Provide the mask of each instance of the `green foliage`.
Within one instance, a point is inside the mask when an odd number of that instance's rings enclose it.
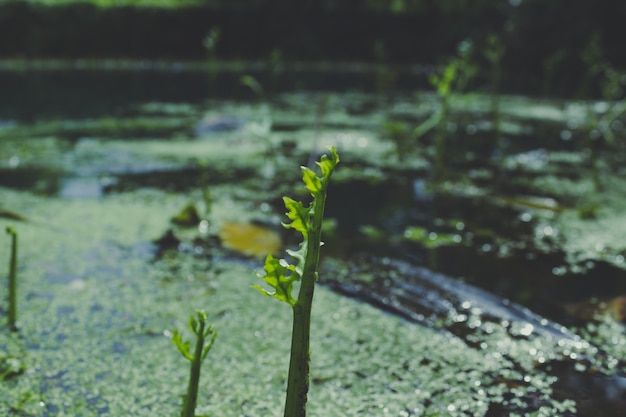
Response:
[[[254,92],[256,96],[261,97],[263,96],[264,92],[263,86],[262,85],[257,79],[250,75],[243,75],[240,79],[240,83],[244,86],[245,86],[249,88]]]
[[[490,33],[487,37],[483,54],[490,63],[494,65],[499,65],[504,55],[505,51],[505,46],[504,44],[498,35],[494,33]]]
[[[198,309],[195,316],[191,315],[189,321],[189,327],[196,336],[195,352],[191,353],[190,348],[190,343],[183,340],[182,336],[176,328],[173,333],[172,341],[184,358],[190,361],[190,375],[188,387],[180,417],[194,417],[197,400],[201,366],[203,361],[206,357],[214,344],[217,334],[212,325],[207,325],[208,314],[204,311]]]
[[[429,81],[436,89],[439,95],[443,97],[447,96],[451,93],[453,82],[455,81],[457,73],[459,66],[459,60],[452,60],[445,68],[441,75],[433,74],[429,75]]]
[[[290,305],[293,310],[293,324],[289,372],[284,417],[305,417],[309,378],[309,368],[310,356],[309,351],[311,310],[321,246],[321,235],[327,189],[330,178],[339,159],[335,147],[330,147],[331,156],[323,155],[317,164],[321,172],[321,177],[308,167],[302,167],[302,180],[313,199],[307,208],[302,203],[287,197],[283,198],[290,223],[283,223],[284,228],[293,229],[300,233],[303,239],[298,250],[291,250],[287,252],[293,259],[292,263],[284,259],[277,259],[270,255],[266,259],[264,267],[265,275],[260,277],[273,289],[269,291],[258,285],[254,286],[264,295],[273,297]],[[300,281],[300,287],[297,298],[292,294],[293,286],[296,281]]]
[[[308,252],[316,249],[309,246],[309,234],[312,229],[321,227],[323,213],[315,213],[315,203],[317,198],[325,198],[326,191],[330,177],[339,159],[335,147],[330,147],[331,159],[326,154],[316,163],[320,168],[322,176],[318,177],[316,173],[307,167],[301,167],[303,183],[314,199],[307,208],[300,202],[285,196],[283,200],[287,210],[286,214],[290,221],[289,223],[282,223],[283,227],[295,230],[301,234],[303,239],[298,250],[286,250],[295,262],[290,264],[286,259],[276,259],[271,254],[267,256],[264,267],[265,274],[261,277],[274,291],[269,291],[258,285],[253,286],[265,295],[271,296],[292,306],[296,305],[297,299],[292,295],[293,284],[301,279]]]
[[[413,136],[409,133],[409,129],[406,123],[398,121],[387,120],[382,123],[382,128],[388,138],[395,144],[396,154],[399,161],[403,161],[408,153],[411,149],[414,140]]]
[[[209,52],[214,53],[221,35],[221,28],[218,26],[214,26],[209,32],[203,41],[203,45]]]

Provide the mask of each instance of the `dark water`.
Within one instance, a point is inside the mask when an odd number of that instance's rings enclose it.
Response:
[[[409,69],[381,71],[358,67],[336,71],[309,69],[303,64],[297,70],[270,72],[254,64],[239,70],[188,70],[181,64],[172,64],[154,68],[155,63],[139,62],[133,70],[116,69],[110,70],[87,69],[81,70],[58,70],[0,71],[0,84],[2,91],[0,98],[0,123],[10,121],[30,121],[63,118],[85,118],[119,114],[133,105],[154,101],[176,103],[196,103],[208,99],[249,100],[259,98],[251,89],[241,83],[241,77],[249,74],[261,84],[265,96],[288,91],[330,91],[334,92],[353,91],[373,92],[377,90],[377,79],[384,78],[389,73],[394,83],[379,88],[388,91],[403,91],[428,86],[425,74],[429,69]]]

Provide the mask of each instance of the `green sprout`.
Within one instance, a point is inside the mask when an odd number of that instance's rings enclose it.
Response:
[[[293,324],[289,370],[284,417],[305,417],[307,397],[309,387],[310,341],[310,323],[315,281],[319,278],[317,270],[320,256],[321,234],[328,183],[339,158],[335,148],[330,146],[331,158],[324,154],[317,163],[323,176],[318,177],[316,173],[307,167],[302,167],[303,181],[313,199],[308,207],[288,197],[282,197],[288,211],[286,214],[292,223],[283,223],[283,227],[294,229],[302,235],[303,239],[298,250],[288,250],[287,253],[293,258],[294,264],[284,259],[276,259],[271,254],[267,256],[264,267],[265,275],[261,277],[274,290],[268,291],[258,285],[254,285],[262,294],[273,297],[290,305],[293,311]],[[297,298],[292,294],[293,286],[296,281],[301,282]]]
[[[17,331],[16,320],[17,322],[17,247],[17,231],[12,227],[7,227],[6,232],[12,237],[11,254],[9,264],[9,285],[8,320],[8,325],[12,331]]]
[[[505,148],[501,132],[501,125],[500,96],[502,73],[502,62],[506,49],[505,45],[498,35],[494,33],[490,33],[487,37],[483,54],[491,65],[490,77],[491,79],[491,115],[493,127],[494,142],[498,151],[499,158],[498,165],[501,169],[503,165]],[[503,179],[504,175],[499,175],[498,178]]]
[[[201,364],[208,354],[213,345],[218,334],[211,324],[207,326],[208,313],[198,309],[195,316],[191,315],[189,321],[189,327],[196,336],[196,343],[193,355],[190,351],[190,343],[187,341],[183,341],[181,334],[175,329],[172,337],[172,341],[184,358],[190,361],[190,375],[188,387],[183,403],[183,407],[181,413],[181,417],[194,417],[197,400],[201,369]]]

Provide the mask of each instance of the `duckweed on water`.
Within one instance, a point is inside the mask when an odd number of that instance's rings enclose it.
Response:
[[[273,127],[261,141],[244,125],[235,131],[190,139],[191,125],[202,116],[181,113],[178,121],[189,116],[190,126],[172,127],[174,137],[134,140],[80,138],[73,143],[39,127],[49,139],[2,139],[10,151],[5,176],[15,178],[14,166],[52,167],[67,175],[92,175],[124,182],[120,174],[136,168],[141,176],[158,168],[168,176],[178,176],[176,169],[194,166],[194,176],[206,165],[214,203],[203,227],[175,231],[180,244],[159,257],[151,243],[171,226],[167,220],[190,202],[199,203],[203,198],[196,181],[175,194],[159,184],[129,193],[113,188],[98,195],[99,201],[43,199],[28,193],[2,189],[2,208],[33,220],[20,224],[20,326],[24,339],[23,349],[6,338],[11,333],[0,328],[0,354],[11,362],[4,369],[22,369],[0,383],[0,414],[108,416],[177,415],[189,376],[166,336],[191,309],[211,306],[216,327],[225,329],[204,368],[212,377],[199,387],[198,414],[220,416],[278,416],[276,404],[284,394],[287,372],[276,368],[289,353],[289,323],[275,323],[284,313],[276,303],[259,302],[252,291],[241,291],[255,282],[250,269],[262,267],[253,259],[235,259],[219,245],[218,232],[226,222],[264,220],[277,224],[271,201],[290,191],[293,184],[278,184],[291,160],[306,161],[326,141],[342,146],[354,168],[341,170],[333,181],[388,179],[390,175],[426,176],[430,159],[426,151],[398,166],[379,156],[393,151],[392,145],[379,139],[373,129],[389,116],[365,105],[342,109],[342,102],[332,95],[319,130],[307,112],[287,115],[273,108]],[[572,402],[555,391],[554,378],[543,367],[587,352],[567,346],[553,346],[551,341],[529,333],[527,328],[486,322],[480,315],[460,310],[445,317],[446,325],[467,325],[472,331],[466,340],[417,326],[332,293],[320,286],[314,302],[311,349],[312,379],[310,412],[316,415],[377,416],[386,415],[510,415],[527,410],[529,415],[561,416],[573,408]],[[590,194],[586,179],[559,173],[579,171],[580,151],[561,156],[546,150],[524,156],[529,144],[511,137],[517,191],[554,199],[560,210],[547,210],[529,205],[514,213],[541,239],[547,252],[560,242],[579,265],[599,259],[623,260],[624,243],[620,223],[622,185],[605,182],[607,192]],[[479,230],[464,216],[465,230],[410,221],[398,230],[405,242],[412,237],[425,245],[434,230],[437,244],[460,233],[464,240],[456,246],[473,245],[468,235]],[[466,208],[491,196],[493,191],[479,184],[489,179],[489,172],[475,170],[461,180],[442,184],[442,189],[467,197],[460,200]],[[588,329],[591,340],[618,358],[625,358],[619,324],[602,323]],[[520,125],[515,135],[529,134],[527,120],[538,115],[515,116],[517,102],[503,97],[502,116]],[[594,360],[603,373],[623,371],[624,365],[607,356]],[[290,151],[260,168],[259,159],[288,141]],[[580,219],[577,208],[587,199],[597,205],[596,219]],[[560,123],[564,113],[557,104],[538,108],[537,112]],[[391,104],[389,112],[413,114],[416,106],[405,103]],[[61,136],[78,132],[86,126],[68,125]],[[297,95],[303,109],[310,105],[311,95]],[[545,243],[548,231],[557,232],[560,240]],[[470,104],[452,96],[452,108]],[[127,124],[124,135],[143,126]],[[253,106],[246,110],[253,119],[258,109]],[[347,269],[345,261],[337,260],[340,269]],[[0,228],[8,225],[10,219],[2,218]],[[250,180],[261,172],[266,176],[259,180]],[[499,202],[509,206],[521,200]],[[294,134],[293,126],[306,126]],[[428,195],[418,202],[426,205]]]
[[[177,415],[188,375],[180,366],[180,356],[167,347],[171,343],[165,335],[191,307],[206,305],[208,297],[214,307],[214,324],[225,329],[211,353],[212,359],[206,367],[211,378],[199,387],[198,415],[241,416],[280,416],[275,404],[284,394],[287,372],[276,368],[289,353],[289,325],[276,326],[276,319],[284,314],[280,303],[264,303],[251,291],[240,291],[255,282],[248,265],[233,263],[220,265],[186,252],[154,262],[147,243],[167,229],[167,217],[185,202],[185,198],[151,192],[149,198],[123,196],[109,197],[101,202],[42,200],[31,195],[3,190],[8,206],[29,208],[27,214],[36,218],[54,211],[51,227],[67,230],[59,235],[54,229],[25,225],[20,235],[25,247],[21,253],[24,282],[21,298],[28,300],[20,322],[27,354],[26,372],[2,383],[2,410],[17,409],[36,415],[134,416]],[[311,365],[315,371],[309,394],[317,400],[308,405],[311,415],[334,415],[338,409],[346,416],[368,416],[417,414],[482,415],[509,390],[500,380],[522,378],[507,374],[510,363],[494,352],[487,361],[483,352],[469,348],[460,340],[403,321],[374,308],[339,296],[320,286],[313,307],[311,351]],[[550,380],[535,372],[537,380],[520,389],[530,394],[539,390],[548,397]]]

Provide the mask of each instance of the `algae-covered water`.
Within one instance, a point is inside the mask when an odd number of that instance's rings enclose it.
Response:
[[[438,98],[430,93],[309,92],[300,90],[260,97],[210,99],[199,93],[186,100],[169,90],[140,92],[90,108],[89,97],[56,112],[5,112],[0,118],[0,227],[13,226],[19,231],[19,332],[0,327],[0,414],[5,415],[60,416],[178,415],[187,381],[187,364],[169,340],[175,327],[185,331],[187,320],[196,309],[206,309],[220,335],[203,368],[197,416],[281,416],[287,374],[291,321],[289,308],[252,290],[265,254],[294,246],[296,238],[279,226],[283,219],[282,195],[304,199],[298,166],[312,164],[329,144],[337,147],[341,157],[328,197],[320,279],[313,310],[310,414],[322,416],[571,416],[620,416],[626,390],[626,339],[624,328],[626,201],[622,130],[614,124],[612,140],[588,141],[594,119],[607,113],[611,103],[547,101],[514,96],[501,98],[501,129],[494,130],[490,96],[455,95],[444,128],[414,139],[410,132],[439,108]],[[437,156],[437,132],[445,131],[445,154]],[[9,236],[0,247],[0,259],[9,259]],[[3,289],[2,317],[7,309]]]

